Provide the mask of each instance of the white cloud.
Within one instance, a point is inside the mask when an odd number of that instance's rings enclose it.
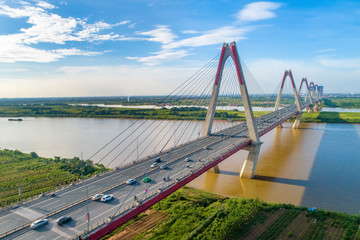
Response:
[[[163,51],[153,53],[154,55],[146,57],[127,57],[127,59],[132,59],[150,66],[156,65],[164,61],[165,60],[169,61],[181,58],[189,55],[188,51],[184,50],[172,51],[167,50],[163,50]]]
[[[163,46],[163,48],[168,49],[184,47],[195,47],[204,46],[223,43],[224,42],[236,41],[247,38],[243,35],[253,29],[249,27],[240,28],[232,26],[221,27],[216,29],[204,32],[198,36],[187,38],[177,41],[175,41]]]
[[[89,56],[93,56],[101,54],[100,52],[94,52],[84,51],[79,49],[73,48],[69,49],[61,49],[53,50],[50,52],[57,54],[61,56],[69,56],[76,55]]]
[[[135,28],[136,24],[137,23],[131,23],[133,24],[129,24],[128,27],[128,28],[132,29],[130,28]]]
[[[323,49],[314,51],[317,53],[319,53],[332,52],[337,50],[333,48],[328,48],[330,49]]]
[[[271,10],[275,10],[277,9],[282,5],[281,3],[273,2],[256,2],[245,5],[244,9],[241,10],[237,13],[236,18],[241,21],[255,21],[267,19],[272,18],[273,18],[277,15]]]
[[[128,24],[131,21],[123,21],[113,24],[106,23],[102,21],[91,24],[87,23],[87,19],[78,19],[71,17],[64,17],[48,12],[56,7],[44,1],[36,1],[35,5],[25,2],[20,2],[21,7],[17,8],[11,8],[0,1],[0,15],[12,18],[27,18],[27,21],[31,26],[27,28],[21,28],[18,33],[6,35],[0,35],[0,43],[6,43],[0,47],[0,62],[13,62],[22,61],[45,62],[50,62],[55,61],[66,56],[76,55],[91,56],[101,54],[97,52],[88,52],[73,48],[69,49],[60,49],[50,50],[40,49],[32,44],[45,43],[65,44],[70,41],[85,41],[90,42],[97,41],[120,40],[128,40],[128,38],[112,32],[104,34],[100,34],[101,31],[110,29],[122,25]]]
[[[146,40],[150,41],[159,42],[163,44],[167,44],[173,41],[173,40],[178,37],[172,33],[168,26],[164,25],[158,25],[154,30],[143,32],[139,32],[136,34],[144,36],[150,36],[150,38],[146,38]]]
[[[182,32],[182,33],[187,34],[197,34],[201,32],[194,30],[185,30],[183,31]]]
[[[36,5],[45,9],[54,9],[55,7],[55,6],[51,4],[44,1],[38,1],[36,4]]]
[[[150,38],[138,39],[139,40],[153,41],[161,43],[161,51],[153,53],[153,55],[146,57],[126,57],[129,59],[133,59],[149,65],[155,65],[167,60],[171,60],[183,57],[189,55],[190,49],[182,51],[170,51],[170,49],[186,48],[206,46],[241,40],[246,39],[246,34],[251,31],[257,28],[259,26],[250,26],[240,27],[235,24],[234,25],[224,26],[206,31],[185,30],[180,33],[196,35],[178,40],[179,37],[173,33],[169,26],[163,25],[158,25],[154,30],[134,33],[143,36],[150,36]],[[240,10],[235,17],[240,20],[245,21],[253,21],[276,17],[276,14],[271,11],[279,8],[282,4],[274,2],[256,2],[245,5],[244,9]]]

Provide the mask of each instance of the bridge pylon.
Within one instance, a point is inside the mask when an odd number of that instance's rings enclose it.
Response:
[[[319,105],[320,99],[318,93],[318,85],[315,85],[314,82],[310,82],[310,91],[313,99],[314,97],[315,101],[313,108],[314,111],[318,111],[320,110]]]
[[[202,136],[206,136],[211,134],[212,127],[215,114],[216,106],[220,88],[224,66],[227,59],[231,57],[235,65],[236,72],[240,88],[241,96],[243,104],[246,120],[251,141],[251,145],[249,153],[247,158],[241,170],[240,177],[253,178],[256,165],[260,149],[261,142],[258,134],[258,130],[255,119],[253,113],[249,96],[245,81],[245,79],[241,65],[238,53],[235,42],[230,43],[230,45],[224,42],[222,49],[218,66],[211,97],[204,126],[202,133]],[[220,171],[219,167],[215,166],[213,169],[214,172],[219,173]]]
[[[294,96],[295,96],[295,105],[296,103],[298,113],[296,115],[296,119],[294,123],[292,128],[295,129],[295,128],[299,128],[301,120],[302,115],[302,111],[300,103],[298,96],[297,90],[296,89],[294,80],[292,74],[291,70],[286,70],[283,77],[281,85],[276,101],[274,111],[277,111],[280,103],[281,98],[285,80],[287,80],[286,79],[288,75],[290,79],[292,84]]]
[[[305,98],[305,103],[309,98],[310,106],[305,108],[305,111],[309,112],[313,111],[311,109],[312,104],[313,106],[313,101],[311,95],[310,88],[309,90],[309,85],[307,81],[307,78],[302,78],[302,79],[298,92],[298,96],[300,96],[301,92],[301,90],[304,82],[306,84],[307,94]]]

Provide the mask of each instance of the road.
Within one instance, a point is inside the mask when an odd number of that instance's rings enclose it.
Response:
[[[222,131],[175,148],[140,162],[136,162],[128,166],[57,192],[56,197],[46,196],[17,208],[4,212],[0,214],[0,233],[1,239],[68,239],[83,233],[89,227],[85,217],[88,208],[90,215],[89,226],[93,228],[118,212],[128,208],[135,204],[134,195],[140,202],[150,195],[160,189],[165,189],[171,180],[179,179],[188,174],[194,169],[222,154],[232,146],[238,146],[249,141],[246,123],[242,123]],[[273,128],[296,113],[296,106],[292,105],[256,119],[260,135],[265,134],[268,130]],[[108,202],[92,201],[90,197],[97,193],[114,194],[114,199]],[[45,217],[49,220],[49,224],[34,230],[28,227],[34,220]],[[61,226],[56,225],[56,219],[64,215],[71,216],[73,220]],[[161,157],[162,162],[155,168],[149,168],[156,157]],[[137,183],[128,186],[125,182],[131,178],[137,178]],[[144,177],[149,177],[153,180],[149,183],[141,182]],[[7,236],[3,234],[19,227],[21,228]],[[158,167],[164,163],[169,167],[164,170]],[[184,161],[187,156],[193,160],[189,162]],[[164,177],[170,180],[163,181]]]

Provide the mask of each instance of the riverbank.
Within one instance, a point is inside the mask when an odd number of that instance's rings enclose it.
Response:
[[[9,150],[5,149],[0,151],[0,207],[4,207],[13,203],[19,202],[19,186],[21,186],[21,200],[22,200],[54,190],[63,185],[69,184],[81,178],[86,178],[99,173],[103,172],[107,170],[102,164],[93,164],[90,160],[85,161],[75,157],[71,159],[57,157],[51,158],[47,158],[39,157],[34,151],[29,154],[23,153],[17,150]]]
[[[0,117],[18,118],[21,117],[61,117],[84,118],[106,118],[129,119],[144,119],[167,120],[205,120],[207,111],[205,108],[197,107],[175,107],[170,109],[162,108],[158,109],[126,108],[88,106],[70,105],[36,105],[32,106],[0,106]],[[317,112],[307,113],[303,112],[302,122],[323,123],[360,123],[360,112]],[[219,120],[246,121],[244,112],[235,110],[217,110],[215,114],[215,119]],[[255,117],[259,117],[269,112],[254,112]]]
[[[360,223],[360,216],[315,209],[309,210],[305,207],[298,207],[287,204],[280,204],[266,203],[256,199],[230,198],[187,187],[184,187],[158,203],[152,207],[151,215],[155,211],[164,213],[165,219],[157,223],[155,227],[152,227],[138,234],[134,239],[213,239],[221,240],[226,239],[327,239],[360,239],[360,229],[357,227]],[[138,227],[137,220],[146,218],[147,212],[116,230],[111,234],[103,238],[104,239],[114,236],[112,239],[116,239],[116,236],[121,236],[131,229],[132,232],[138,231]]]
[[[304,112],[302,116],[302,122],[315,123],[360,123],[360,113],[358,112],[350,112],[352,113],[346,112],[316,112],[308,113]]]

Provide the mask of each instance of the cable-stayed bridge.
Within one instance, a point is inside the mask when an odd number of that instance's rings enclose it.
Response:
[[[223,45],[221,53],[209,62],[170,94],[157,103],[159,108],[168,109],[170,114],[177,116],[180,121],[146,120],[135,120],[89,158],[96,163],[102,163],[115,169],[112,171],[65,187],[57,186],[56,197],[51,197],[50,193],[18,206],[3,210],[0,214],[0,239],[98,239],[118,227],[205,172],[210,171],[220,172],[218,164],[241,149],[249,151],[239,176],[245,178],[253,178],[261,148],[260,137],[295,116],[294,128],[299,128],[303,110],[316,111],[323,96],[323,87],[308,81],[303,77],[298,90],[291,71],[285,71],[280,83],[277,95],[267,94],[262,90],[239,57],[235,42]],[[114,198],[109,202],[92,201],[91,196],[99,194],[113,194]],[[34,220],[47,218],[50,223],[35,230],[29,228]],[[62,216],[71,216],[73,220],[62,226],[56,225],[56,219]],[[125,184],[128,179],[136,179],[137,183]],[[149,182],[143,182],[144,177],[151,178]],[[161,162],[153,165],[159,157]]]

